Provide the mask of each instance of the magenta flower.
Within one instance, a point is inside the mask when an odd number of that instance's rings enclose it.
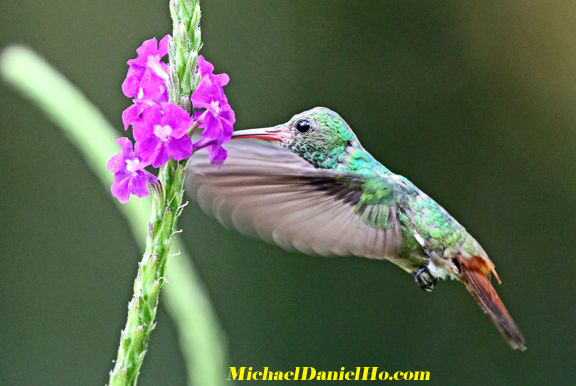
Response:
[[[146,71],[140,82],[140,86],[138,94],[134,100],[134,104],[125,109],[122,114],[122,121],[126,130],[132,123],[133,123],[140,119],[142,114],[148,107],[155,106],[163,107],[168,101],[168,96],[165,81],[153,75],[150,71]]]
[[[168,52],[168,43],[171,37],[167,34],[158,44],[156,38],[154,38],[144,41],[141,46],[137,49],[138,57],[128,60],[129,68],[127,76],[122,85],[122,89],[125,95],[130,98],[137,98],[140,92],[141,82],[147,72],[152,76],[164,81],[168,78],[168,71],[167,64],[161,61]]]
[[[122,86],[123,93],[134,102],[122,112],[122,121],[125,128],[133,127],[135,145],[127,138],[120,138],[117,142],[123,151],[109,159],[108,169],[114,173],[114,181],[111,192],[123,203],[127,202],[131,194],[141,197],[148,195],[148,184],[158,182],[157,178],[146,170],[146,166],[161,167],[171,159],[179,161],[189,158],[195,151],[206,148],[213,164],[222,164],[228,156],[223,146],[232,137],[235,115],[224,92],[224,88],[230,81],[228,74],[214,74],[214,66],[202,56],[198,56],[197,74],[201,75],[198,86],[190,98],[194,109],[193,118],[187,111],[175,104],[169,103],[168,88],[168,65],[163,60],[168,52],[168,46],[171,38],[168,34],[159,42],[154,38],[144,41],[137,50],[137,57],[128,61],[129,68]],[[202,129],[202,138],[192,143],[189,132],[194,123]]]
[[[222,145],[230,140],[233,133],[233,125],[235,122],[235,115],[229,104],[221,104],[217,101],[213,101],[209,109],[195,113],[195,117],[200,126],[204,128],[201,136],[205,139],[210,140],[208,150],[211,156],[211,162],[215,164],[222,164],[226,157],[226,152],[223,153]]]
[[[127,76],[122,85],[123,93],[128,97],[134,99],[134,105],[128,107],[122,114],[122,120],[126,130],[131,124],[140,119],[143,112],[150,106],[162,106],[168,102],[168,96],[166,84],[168,76],[168,66],[162,60],[167,53],[170,36],[166,35],[158,44],[156,38],[147,40],[137,49],[138,57],[128,60],[129,68]]]
[[[188,134],[189,129],[192,127],[193,121],[187,112],[175,104],[169,103],[164,106],[164,112],[158,107],[150,107],[144,112],[141,120],[134,123],[133,128],[134,137],[136,141],[136,146],[142,159],[152,164],[153,167],[161,167],[168,161],[170,157],[176,160],[181,160],[189,158],[192,153],[192,141]]]
[[[221,145],[229,141],[233,132],[233,126],[235,122],[235,116],[234,112],[229,104],[223,88],[229,81],[229,76],[226,74],[213,74],[214,66],[201,56],[199,56],[198,63],[198,68],[201,75],[201,79],[197,88],[190,98],[195,109],[205,109],[200,111],[195,111],[195,118],[200,127],[204,128],[202,134],[203,140],[195,144],[195,150],[199,149],[203,147],[207,147],[211,157],[211,162],[215,164],[220,164],[226,159],[226,153]]]
[[[201,55],[198,58],[198,64],[197,71],[199,72],[202,79],[210,78],[215,81],[218,85],[222,87],[226,86],[229,82],[229,78],[228,74],[224,73],[220,74],[213,74],[214,66],[209,62]]]
[[[159,43],[159,45],[155,37],[147,40],[142,43],[140,47],[136,50],[138,55],[137,58],[131,59],[127,62],[131,68],[136,67],[146,67],[150,68],[162,78],[161,72],[167,73],[167,68],[166,64],[160,61],[168,54],[168,46],[171,36],[166,34]]]
[[[207,148],[210,156],[210,160],[211,164],[216,165],[222,165],[227,157],[227,152],[224,148],[221,143],[214,139],[203,138],[193,144],[193,153],[204,148]]]
[[[144,197],[148,195],[148,184],[157,183],[157,178],[152,174],[145,170],[148,163],[143,162],[133,150],[132,142],[127,137],[123,137],[116,140],[121,149],[120,153],[111,157],[107,164],[108,170],[114,173],[114,182],[111,188],[112,193],[122,204],[128,201],[130,194],[140,197]]]

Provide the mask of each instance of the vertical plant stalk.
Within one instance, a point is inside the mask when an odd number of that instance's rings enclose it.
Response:
[[[183,209],[185,162],[171,161],[161,168],[158,176],[159,184],[153,188],[152,208],[144,255],[139,265],[137,276],[134,283],[134,294],[128,305],[128,314],[125,327],[121,333],[119,348],[115,365],[110,373],[109,386],[135,385],[146,353],[150,335],[154,328],[160,291],[165,281],[166,263],[174,236],[177,232],[177,221]],[[201,41],[200,28],[200,6],[198,0],[170,0],[170,11],[173,24],[173,38],[170,43],[168,91],[171,103],[176,103],[190,113],[191,109],[190,96],[199,81],[199,76],[195,73]]]
[[[165,281],[166,264],[176,230],[176,222],[182,210],[183,184],[183,166],[175,163],[170,163],[160,170],[159,178],[160,184],[153,189],[152,208],[144,255],[139,264],[137,276],[134,282],[133,296],[128,305],[128,314],[126,324],[121,333],[119,348],[115,365],[110,374],[109,385],[114,386],[135,385],[146,353],[150,335],[154,328],[160,291]]]
[[[0,72],[4,80],[13,86],[42,110],[55,124],[61,128],[63,133],[80,152],[90,168],[101,181],[107,192],[114,176],[106,169],[106,161],[117,149],[115,131],[98,110],[78,89],[30,49],[20,46],[13,46],[4,50],[0,55]],[[214,312],[200,280],[182,246],[175,239],[174,248],[182,251],[182,254],[170,256],[167,266],[167,275],[170,279],[165,288],[165,304],[176,326],[188,373],[189,385],[223,385],[226,381],[227,376],[225,344]],[[148,210],[151,200],[147,198],[140,200],[132,200],[125,204],[119,204],[117,200],[113,200],[119,210],[125,217],[136,241],[143,247],[146,242],[145,225],[148,220]]]

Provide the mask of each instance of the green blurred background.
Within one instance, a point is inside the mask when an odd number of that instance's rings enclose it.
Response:
[[[576,260],[572,245],[576,238],[576,175],[576,3],[569,1],[329,1],[205,0],[203,4],[203,53],[233,79],[227,92],[237,114],[237,129],[276,124],[305,109],[321,104],[342,113],[371,152],[394,171],[405,175],[450,210],[483,244],[496,263],[504,284],[498,288],[527,338],[528,352],[512,352],[463,288],[456,283],[441,283],[431,295],[421,291],[405,273],[388,263],[349,258],[327,259],[290,253],[226,230],[192,204],[181,219],[184,237],[227,334],[232,365],[289,371],[296,366],[312,366],[321,371],[372,365],[388,371],[426,370],[435,385],[559,385],[576,383]],[[0,385],[100,385],[105,384],[124,321],[139,251],[108,192],[90,172],[77,152],[36,108],[2,84],[0,88],[0,251]],[[119,90],[128,60],[143,39],[171,32],[167,1],[23,1],[2,3],[0,48],[16,41],[32,46],[81,88],[121,133],[120,113],[129,103]],[[185,372],[172,322],[162,310],[144,367],[140,385],[184,385]]]

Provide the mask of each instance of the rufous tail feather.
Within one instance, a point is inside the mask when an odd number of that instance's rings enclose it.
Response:
[[[522,334],[492,285],[490,279],[490,275],[495,272],[493,265],[481,257],[477,256],[470,259],[459,257],[456,259],[461,273],[461,280],[476,300],[485,313],[487,313],[495,325],[512,348],[523,351],[526,349],[525,340]]]

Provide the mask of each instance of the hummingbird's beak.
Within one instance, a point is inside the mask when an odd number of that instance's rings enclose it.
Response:
[[[283,126],[274,126],[276,127],[266,128],[251,129],[238,131],[233,133],[232,139],[260,139],[270,141],[283,142],[284,137],[287,135],[284,133]]]

